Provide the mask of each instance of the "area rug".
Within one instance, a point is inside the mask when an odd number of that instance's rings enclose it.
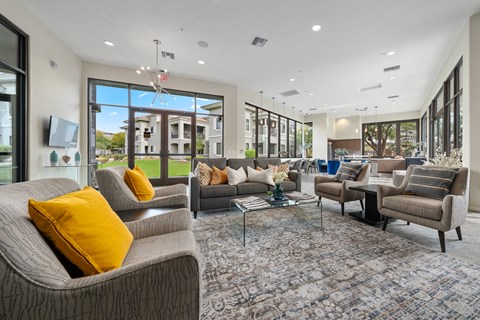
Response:
[[[247,245],[243,248],[237,227],[241,217],[227,212],[201,214],[194,223],[194,230],[203,267],[202,319],[480,319],[480,266],[472,265],[458,259],[364,224],[345,216],[323,210],[323,229],[320,229],[319,210],[314,204],[302,207],[259,211],[247,216]]]

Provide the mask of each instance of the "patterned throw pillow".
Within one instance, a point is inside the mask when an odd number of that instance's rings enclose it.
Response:
[[[205,186],[209,184],[211,179],[211,175],[212,169],[207,165],[205,163],[199,162],[196,167],[194,171],[195,176],[198,178],[201,187]]]
[[[451,168],[447,167],[441,168],[428,168],[428,166],[422,166],[414,168],[404,193],[407,194],[414,194],[430,198],[439,199],[443,199],[450,191],[450,187],[458,171],[458,168]]]
[[[214,166],[212,166],[212,168],[210,184],[211,185],[227,184],[228,183],[227,172],[227,168],[226,168],[223,170],[221,170]]]
[[[283,172],[287,174],[288,177],[289,169],[289,163],[287,162],[284,163],[279,164],[281,165],[275,166],[270,164],[269,163],[268,168],[273,168],[273,172],[272,173],[274,174],[278,172]],[[289,181],[289,178],[287,177],[283,180],[285,181]]]
[[[248,172],[248,181],[254,182],[258,182],[274,186],[275,184],[272,177],[273,171],[271,167],[262,171],[258,171],[250,167],[247,168]]]
[[[339,168],[335,177],[335,180],[338,181],[350,180],[355,181],[362,167],[362,164],[341,163],[340,168]]]

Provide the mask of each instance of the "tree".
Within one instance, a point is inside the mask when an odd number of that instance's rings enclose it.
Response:
[[[205,146],[205,140],[199,137],[197,137],[196,140],[196,149],[197,153],[202,150],[204,150]]]
[[[113,135],[111,141],[112,147],[115,148],[120,149],[124,149],[125,147],[125,132],[119,132],[114,134]]]
[[[106,136],[104,132],[100,130],[96,130],[96,148],[99,149],[107,150],[112,148],[112,139]]]

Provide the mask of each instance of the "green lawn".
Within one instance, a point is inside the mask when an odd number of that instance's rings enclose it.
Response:
[[[168,165],[169,169],[169,176],[172,177],[188,176],[188,175],[191,170],[191,165],[190,161],[185,161],[169,159]],[[157,159],[146,160],[136,159],[135,162],[145,173],[149,178],[158,178],[160,175],[160,167],[159,160]],[[98,168],[105,168],[113,166],[127,166],[127,161],[118,160],[105,163],[98,166]]]

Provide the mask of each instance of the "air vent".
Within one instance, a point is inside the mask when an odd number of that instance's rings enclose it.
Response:
[[[257,37],[255,37],[251,44],[254,46],[259,47],[264,47],[266,44],[268,40],[263,38]]]
[[[310,111],[314,111],[318,109],[316,108],[312,108],[308,109]]]
[[[378,89],[382,88],[381,82],[377,84],[361,88],[360,87],[360,91],[366,91]]]
[[[400,65],[395,65],[397,66],[393,66],[385,68],[384,67],[384,72],[389,72],[393,71],[398,70],[400,69]]]
[[[280,95],[284,96],[282,97],[287,97],[295,95],[297,95],[300,93],[297,90],[293,89],[294,90],[284,91],[286,92],[281,92]]]
[[[399,98],[399,95],[391,95],[393,96],[389,96],[386,98],[391,99]]]
[[[161,54],[162,52],[162,57],[164,58],[168,58],[174,60],[175,58],[175,54],[173,53],[162,51]]]

